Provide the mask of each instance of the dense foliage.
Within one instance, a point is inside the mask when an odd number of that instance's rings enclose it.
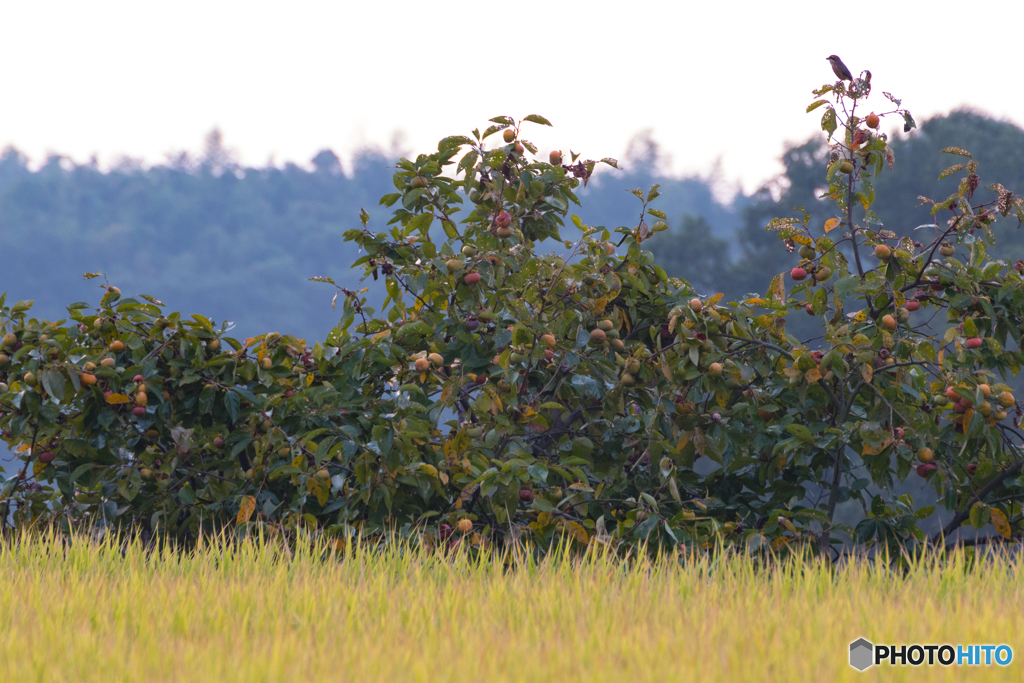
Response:
[[[864,114],[871,81],[860,79],[815,90],[829,144],[823,195],[834,208],[824,221],[802,211],[767,223],[793,268],[773,279],[766,294],[724,304],[722,294],[699,296],[687,281],[668,277],[643,243],[669,226],[653,203],[660,190],[635,191],[639,225],[611,230],[590,226],[569,211],[599,163],[552,151],[543,161],[528,138],[528,125],[550,125],[541,117],[496,117],[485,131],[443,139],[436,152],[400,161],[384,205],[393,211],[385,229],[371,229],[370,214],[344,237],[361,251],[355,267],[386,293],[378,311],[362,291],[339,285],[335,299],[343,319],[322,343],[272,333],[238,341],[203,316],[165,315],[152,297],[125,299],[110,286],[98,310],[76,303],[67,322],[29,319],[27,302],[4,308],[0,429],[22,460],[22,469],[3,483],[0,495],[15,524],[121,522],[186,537],[221,525],[319,528],[332,535],[421,530],[437,541],[480,543],[518,539],[543,547],[564,534],[580,544],[643,541],[707,546],[723,540],[755,548],[810,542],[824,549],[844,539],[871,544],[916,544],[926,540],[918,522],[935,512],[891,491],[916,468],[956,515],[944,531],[992,523],[1005,539],[1021,524],[1021,441],[1016,400],[1003,381],[1020,371],[1024,268],[987,257],[997,227],[1024,219],[1024,202],[1000,185],[981,186],[977,164],[964,149],[944,150],[966,160],[943,173],[963,175],[953,195],[933,202],[927,244],[880,229],[874,210],[876,178],[895,158],[877,116]],[[792,316],[818,318],[824,336],[805,344],[786,330]],[[836,522],[836,505],[859,501],[867,516],[855,529]],[[894,107],[880,116],[915,122],[888,93]]]

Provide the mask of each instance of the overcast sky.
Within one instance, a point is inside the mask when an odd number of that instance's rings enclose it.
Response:
[[[172,150],[199,150],[204,134],[216,125],[246,164],[305,162],[326,146],[344,158],[363,144],[389,148],[396,133],[403,134],[403,149],[433,151],[440,136],[467,132],[495,115],[545,114],[556,128],[529,135],[543,149],[570,148],[589,157],[622,156],[632,136],[647,128],[670,156],[668,171],[707,174],[720,158],[723,179],[751,190],[781,169],[777,160],[786,141],[801,141],[816,130],[821,113],[804,114],[812,88],[835,80],[824,58],[835,51],[854,72],[871,69],[877,107],[883,108],[882,90],[898,95],[918,119],[966,104],[1024,124],[1024,91],[1020,87],[1019,27],[1024,19],[1024,2],[921,3],[721,2],[582,2],[536,1],[286,2],[48,0],[44,2],[6,2],[0,7],[2,84],[0,144],[14,144],[37,162],[52,151],[83,161],[95,153],[103,164],[122,154],[158,163]]]

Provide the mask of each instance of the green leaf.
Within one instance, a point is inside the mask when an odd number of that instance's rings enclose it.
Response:
[[[474,144],[474,140],[465,136],[456,135],[443,138],[438,144],[438,151],[445,151],[451,149],[456,149],[464,145],[470,145]]]
[[[407,223],[406,227],[412,232],[419,232],[425,234],[429,228],[433,221],[434,217],[432,213],[423,213],[415,216]]]
[[[962,156],[969,158],[973,158],[971,154],[967,151],[961,148],[953,146],[943,148],[940,153],[945,153],[957,155]],[[909,114],[905,114],[905,118],[909,118]]]
[[[554,508],[553,504],[545,498],[537,496],[532,503],[532,507],[542,512],[551,512]]]
[[[821,126],[822,130],[828,133],[828,137],[830,140],[837,128],[837,121],[835,111],[830,107],[823,116],[821,122]]]
[[[179,491],[179,499],[183,505],[193,505],[196,501],[195,493],[189,484],[185,484]]]
[[[823,105],[827,104],[827,100],[816,100],[816,101],[807,106],[805,113],[809,113],[813,111]]]
[[[264,402],[263,397],[258,396],[245,386],[236,385],[232,389],[256,407],[262,407]]]
[[[65,383],[63,373],[58,370],[51,368],[47,368],[41,372],[41,381],[46,392],[59,401],[64,401]]]
[[[916,519],[921,520],[926,518],[932,515],[935,511],[936,507],[934,505],[930,505],[921,508],[916,511],[915,514]]]
[[[858,543],[865,543],[875,537],[877,530],[877,522],[872,519],[865,519],[859,523],[856,529],[856,539]]]
[[[243,436],[240,437],[237,443],[235,443],[230,452],[230,457],[233,459],[237,457],[240,453],[244,451],[249,444],[253,442],[253,437],[249,434],[243,432]]]
[[[834,286],[835,295],[840,300],[844,300],[851,296],[857,289],[861,282],[860,278],[854,275],[838,279]]]
[[[224,392],[224,405],[231,423],[237,422],[238,413],[240,404],[239,394],[232,391]]]
[[[814,438],[809,429],[803,425],[797,424],[791,424],[786,427],[788,432],[800,440],[806,443],[814,443]]]
[[[67,439],[63,440],[62,445],[63,450],[73,457],[81,457],[86,455],[88,451],[88,443],[83,439]]]
[[[969,519],[971,526],[976,530],[984,527],[990,520],[990,510],[988,506],[979,501],[974,504],[970,510]]]
[[[957,164],[946,169],[939,175],[938,179],[941,180],[946,178],[966,168],[968,164]]]
[[[916,123],[911,115],[909,111],[904,111],[903,115],[905,123],[904,126],[904,132],[908,132],[912,129],[916,128]]]
[[[551,127],[552,125],[547,119],[539,115],[533,114],[525,116],[523,120]]]

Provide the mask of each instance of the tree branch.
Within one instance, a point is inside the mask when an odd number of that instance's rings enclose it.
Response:
[[[933,543],[937,543],[943,539],[952,535],[969,516],[971,507],[977,502],[981,501],[1007,479],[1021,470],[1024,465],[1024,460],[1020,460],[1004,470],[987,485],[975,494],[966,504],[964,510],[957,512],[949,523],[945,526],[941,532],[932,537]]]

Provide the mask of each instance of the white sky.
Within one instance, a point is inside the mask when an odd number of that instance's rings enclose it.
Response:
[[[670,171],[708,173],[717,158],[724,178],[751,190],[781,169],[778,159],[786,141],[801,141],[816,130],[821,113],[804,114],[812,88],[834,80],[825,57],[835,51],[855,73],[870,68],[879,109],[884,89],[900,97],[918,120],[966,104],[1024,124],[1024,91],[1018,86],[1021,60],[1018,34],[1024,18],[1024,2],[972,2],[969,7],[953,2],[902,3],[742,2],[562,2],[558,0],[365,2],[175,0],[7,2],[0,4],[1,144],[12,143],[38,163],[49,152],[65,153],[82,162],[94,153],[106,164],[122,153],[156,163],[172,150],[200,150],[203,135],[216,125],[245,164],[307,160],[327,146],[343,157],[365,143],[388,148],[397,130],[410,151],[430,151],[444,135],[466,133],[496,115],[545,114],[556,129],[528,136],[544,149],[572,149],[590,158],[621,157],[634,134],[647,128],[670,156]]]

